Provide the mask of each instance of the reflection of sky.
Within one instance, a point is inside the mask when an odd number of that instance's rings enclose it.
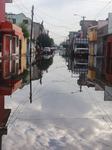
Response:
[[[71,78],[71,73],[67,70],[64,59],[57,55],[56,54],[54,58],[54,64],[49,68],[48,73],[44,73],[43,80],[43,84],[39,86],[39,81],[33,81],[33,102],[31,105],[29,102],[29,85],[25,87],[21,90],[19,89],[10,97],[5,97],[6,103],[6,107],[11,108],[12,112],[11,118],[9,118],[9,124],[8,135],[4,136],[3,141],[3,149],[6,150],[16,150],[20,149],[29,150],[65,150],[65,149],[72,150],[93,150],[97,149],[106,150],[112,150],[112,144],[111,142],[112,134],[111,126],[112,122],[112,106],[111,102],[104,102],[104,92],[100,91],[95,92],[94,88],[82,87],[83,92],[79,93],[79,87],[77,84],[77,78]]]

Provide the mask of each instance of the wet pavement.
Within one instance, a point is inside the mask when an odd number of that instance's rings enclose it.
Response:
[[[28,82],[26,82],[10,96],[5,96],[5,108],[12,109],[7,123],[8,129],[7,135],[3,135],[2,142],[2,150],[20,150],[18,149],[26,150],[87,150],[112,150],[112,144],[111,140],[112,136],[112,101],[104,101],[104,91],[96,91],[94,87],[82,86],[82,89],[78,84],[79,75],[72,72],[68,69],[68,64],[65,58],[61,56],[62,52],[61,51],[60,56],[58,50],[50,60],[45,59],[47,60],[43,63],[47,65],[43,67],[38,62],[32,67],[34,68],[38,68],[38,77],[36,76],[37,70],[33,69],[32,92],[33,90],[32,100],[32,104],[30,104],[29,95],[30,86]]]

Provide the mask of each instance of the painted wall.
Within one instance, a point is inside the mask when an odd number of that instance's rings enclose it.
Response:
[[[26,44],[27,40],[28,39],[24,38],[24,36],[19,36],[19,40],[20,38],[22,42],[21,53],[21,68],[18,73],[19,74],[23,73],[23,72],[26,68],[26,52],[27,54],[26,49]]]
[[[108,21],[104,20],[99,20],[98,23],[98,29],[99,29],[108,24]]]
[[[1,21],[5,22],[5,0],[0,0],[0,23]]]
[[[92,81],[94,81],[96,76],[96,71],[92,70],[94,71],[88,69],[88,72],[87,77]]]
[[[31,24],[31,19],[27,17],[22,13],[18,13],[20,14],[7,14],[7,18],[14,19],[16,19],[16,23],[14,23],[18,25],[22,22],[24,21],[22,20],[28,20],[28,24],[32,25]]]

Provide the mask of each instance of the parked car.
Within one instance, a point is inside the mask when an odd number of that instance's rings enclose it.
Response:
[[[45,56],[50,55],[51,55],[51,51],[50,47],[44,47],[43,54],[43,55],[47,55]]]

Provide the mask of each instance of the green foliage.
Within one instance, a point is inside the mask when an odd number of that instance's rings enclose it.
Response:
[[[23,83],[26,83],[28,81],[26,79],[29,73],[29,71],[28,70],[24,70],[23,74],[22,72],[23,78]]]
[[[23,21],[19,26],[22,28],[22,32],[24,33],[24,37],[27,38],[30,36],[29,31],[28,33],[27,27]]]
[[[50,37],[51,45],[50,47],[53,47],[54,45],[54,40],[51,38]]]
[[[63,44],[63,47],[67,49],[68,48],[70,47],[66,44]]]
[[[37,37],[38,43],[40,46],[40,43],[43,48],[46,47],[52,47],[54,43],[54,40],[52,38],[48,38],[50,37],[46,34],[40,34],[38,38]]]
[[[38,68],[39,69],[43,71],[43,70],[47,70],[50,66],[51,65],[53,64],[53,57],[52,57],[48,59],[44,59],[44,58],[40,61],[42,62],[38,62],[37,60],[37,64],[36,64]]]

